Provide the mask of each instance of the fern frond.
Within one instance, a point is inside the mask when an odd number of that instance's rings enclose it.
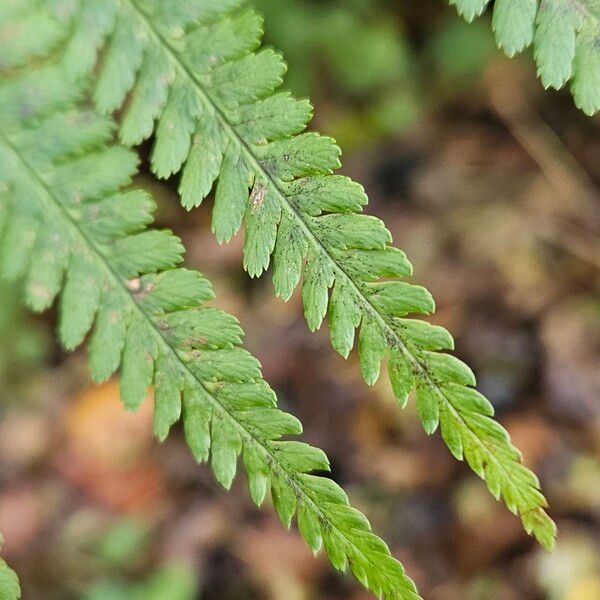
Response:
[[[118,17],[99,66],[99,80],[94,97],[99,108],[109,112],[124,105],[120,134],[124,144],[137,144],[155,131],[156,141],[151,160],[154,172],[163,178],[182,169],[180,192],[184,207],[198,206],[217,181],[212,227],[219,242],[229,240],[245,219],[244,267],[253,278],[262,274],[273,260],[275,293],[287,301],[299,282],[305,263],[302,290],[306,319],[311,330],[317,329],[327,314],[333,347],[346,358],[354,344],[356,330],[360,327],[358,348],[364,380],[371,385],[378,379],[382,359],[387,355],[389,376],[400,405],[406,404],[408,393],[416,387],[417,407],[425,430],[430,434],[440,427],[443,438],[456,459],[465,459],[497,498],[502,497],[511,511],[519,515],[526,530],[547,547],[552,547],[556,528],[544,510],[546,503],[535,475],[521,463],[520,453],[511,443],[507,432],[492,419],[494,410],[488,400],[472,388],[476,381],[470,369],[450,354],[438,352],[453,349],[453,338],[443,328],[406,317],[412,313],[431,314],[435,304],[428,290],[401,280],[413,272],[405,253],[391,246],[391,235],[379,218],[357,214],[368,201],[361,185],[331,172],[340,166],[340,151],[331,138],[302,132],[312,116],[310,103],[276,92],[286,68],[280,56],[271,50],[259,50],[262,22],[252,11],[234,9],[241,2],[218,3],[202,0],[182,4],[174,0],[122,0],[113,4]]]
[[[600,33],[600,3],[596,0],[496,0],[493,10],[492,25],[498,47],[511,57],[532,45],[538,74],[545,89],[551,88],[560,89],[570,81],[572,94],[578,108],[590,116],[600,110],[600,50],[597,43]],[[448,0],[468,22],[481,15],[489,4],[489,0]]]
[[[383,541],[372,532],[367,517],[349,505],[347,496],[336,483],[313,472],[329,470],[329,461],[323,452],[302,442],[280,439],[303,431],[298,419],[278,409],[275,394],[262,378],[258,361],[240,346],[243,333],[235,317],[204,304],[214,296],[209,283],[199,272],[176,267],[182,260],[183,245],[170,231],[148,229],[154,208],[153,200],[141,190],[121,191],[136,172],[137,156],[126,148],[108,145],[115,131],[111,119],[76,109],[77,88],[61,80],[57,68],[47,67],[0,84],[0,204],[0,275],[24,279],[26,303],[35,311],[47,309],[59,295],[59,339],[68,350],[78,347],[90,333],[89,359],[93,380],[102,381],[121,368],[120,391],[125,407],[134,411],[146,396],[147,386],[155,385],[154,432],[161,441],[181,416],[187,442],[198,462],[210,461],[215,478],[228,490],[235,475],[240,454],[244,461],[251,498],[259,506],[269,491],[282,523],[288,528],[295,514],[300,533],[315,553],[323,546],[334,567],[345,572],[348,566],[359,581],[381,598],[418,600],[416,588]],[[54,98],[42,106],[38,98]]]

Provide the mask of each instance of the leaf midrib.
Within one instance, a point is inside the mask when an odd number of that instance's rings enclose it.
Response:
[[[204,89],[191,70],[172,44],[154,27],[149,16],[136,4],[135,0],[126,0],[152,35],[164,46],[172,58],[176,66],[185,76],[191,80],[205,104],[209,105],[214,111],[221,125],[226,131],[243,149],[253,167],[276,191],[282,201],[282,206],[298,220],[306,234],[321,250],[332,264],[332,268],[343,276],[359,296],[364,305],[367,314],[374,313],[377,319],[390,336],[396,340],[396,346],[436,391],[437,395],[446,404],[448,409],[458,421],[471,435],[490,458],[498,467],[517,492],[524,506],[523,496],[518,484],[514,482],[508,470],[463,418],[443,392],[424,364],[409,349],[406,341],[398,335],[385,318],[362,291],[360,287],[354,280],[335,260],[319,238],[315,235],[299,213],[291,204],[275,180],[264,168],[253,153],[250,147],[229,122],[218,102],[211,97]]]
[[[295,488],[297,498],[301,495],[319,517],[320,522],[325,522],[333,529],[371,565],[377,569],[377,565],[369,557],[348,538],[344,531],[339,528],[331,517],[312,498],[310,493],[305,489],[303,484],[297,477],[298,473],[286,469],[268,447],[265,440],[260,440],[254,432],[250,430],[237,420],[227,407],[222,404],[181,358],[178,353],[168,342],[161,331],[157,328],[152,319],[133,298],[122,277],[112,266],[106,257],[58,199],[44,180],[22,155],[6,134],[0,131],[0,137],[5,146],[13,155],[25,170],[35,184],[50,201],[57,211],[62,215],[75,233],[93,253],[114,286],[119,289],[142,318],[147,321],[154,335],[175,359],[191,381],[202,388],[211,399],[213,407],[225,414],[241,432],[242,437],[255,443],[267,458],[267,463],[287,479],[291,487]]]

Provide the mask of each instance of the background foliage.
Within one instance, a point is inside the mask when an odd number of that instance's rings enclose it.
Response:
[[[385,384],[367,392],[357,379],[357,367],[330,353],[325,331],[315,339],[306,335],[299,306],[273,300],[269,281],[249,283],[239,269],[241,248],[233,244],[225,253],[209,240],[206,208],[191,217],[177,210],[170,186],[151,184],[160,197],[160,222],[182,232],[193,264],[210,264],[222,305],[240,316],[252,348],[289,409],[303,419],[313,441],[333,454],[334,472],[373,517],[377,528],[389,532],[394,551],[416,575],[424,596],[435,598],[590,598],[599,592],[597,557],[600,474],[598,459],[598,263],[593,228],[597,213],[594,123],[581,118],[565,94],[541,96],[529,64],[508,65],[495,52],[485,23],[472,42],[489,49],[490,61],[473,61],[473,47],[456,50],[463,24],[439,3],[398,8],[396,3],[330,3],[323,8],[339,14],[341,38],[364,22],[365,9],[374,17],[364,32],[366,52],[396,56],[393,77],[350,81],[341,60],[323,53],[296,60],[306,79],[290,85],[311,87],[322,129],[349,141],[345,171],[367,184],[377,214],[383,216],[439,300],[438,322],[459,333],[459,344],[526,458],[541,473],[564,536],[554,556],[541,554],[462,467],[451,462],[438,439],[423,439],[412,413],[399,421]],[[7,558],[29,581],[28,597],[124,597],[135,592],[160,599],[173,581],[184,582],[180,597],[227,598],[350,598],[361,594],[312,559],[291,534],[282,533],[270,515],[259,515],[247,504],[241,484],[230,498],[215,489],[207,472],[196,470],[177,437],[158,450],[147,434],[149,410],[123,423],[114,385],[86,391],[85,359],[50,348],[49,356],[5,354],[32,374],[23,393],[6,392],[0,499],[0,530],[5,531]],[[388,95],[410,93],[417,111],[375,129],[369,110]],[[295,2],[304,19],[318,29],[316,3]],[[283,46],[287,26],[272,18],[267,25],[275,44]],[[52,317],[41,323],[26,317],[33,336],[53,326]],[[426,103],[414,101],[427,88]]]

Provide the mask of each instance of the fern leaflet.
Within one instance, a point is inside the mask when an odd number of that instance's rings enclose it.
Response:
[[[492,26],[498,47],[511,57],[532,45],[538,74],[545,89],[551,88],[559,89],[571,80],[571,90],[576,106],[591,116],[600,109],[600,51],[598,45],[600,34],[600,3],[596,0],[496,0],[493,11]],[[448,0],[468,22],[483,14],[490,0]]]
[[[238,457],[242,454],[252,501],[261,506],[269,490],[282,523],[288,528],[295,514],[301,534],[315,553],[323,546],[334,567],[344,571],[349,566],[356,578],[379,597],[419,599],[416,588],[362,513],[349,506],[347,496],[336,483],[313,472],[330,470],[324,452],[301,442],[280,439],[284,436],[301,434],[300,421],[277,408],[275,395],[261,375],[259,362],[240,346],[243,334],[235,318],[204,303],[214,297],[209,282],[198,272],[176,267],[183,259],[181,241],[168,231],[148,229],[154,207],[152,199],[141,190],[120,191],[136,172],[137,158],[129,149],[108,145],[115,131],[111,119],[76,109],[80,86],[63,79],[57,66],[49,66],[0,82],[0,227],[0,275],[24,279],[26,303],[36,312],[48,308],[59,294],[59,338],[67,350],[79,346],[90,331],[89,359],[93,380],[102,382],[121,367],[120,391],[126,408],[136,410],[152,383],[155,389],[154,434],[163,441],[173,424],[182,417],[186,440],[198,462],[210,461],[216,479],[228,490],[236,473]]]
[[[488,400],[472,388],[476,381],[469,367],[449,354],[438,351],[453,349],[453,338],[443,328],[405,317],[412,313],[431,314],[435,304],[428,290],[401,280],[413,272],[405,253],[391,246],[391,235],[378,218],[358,214],[367,202],[362,186],[332,172],[340,166],[340,151],[332,139],[303,131],[311,117],[310,103],[276,92],[286,68],[280,56],[271,50],[259,50],[263,22],[254,12],[238,8],[240,1],[104,0],[91,6],[86,2],[74,17],[76,32],[102,3],[104,30],[95,32],[94,45],[101,46],[103,36],[109,36],[100,64],[94,101],[105,113],[124,107],[119,137],[127,145],[137,144],[156,132],[151,168],[161,178],[182,170],[179,188],[183,205],[189,209],[200,204],[217,179],[212,227],[219,242],[230,240],[245,219],[244,267],[253,278],[262,274],[273,260],[275,293],[287,301],[304,273],[302,291],[306,320],[313,331],[328,314],[332,346],[343,356],[349,355],[359,326],[358,349],[364,380],[371,385],[379,378],[381,360],[387,355],[390,382],[402,407],[409,392],[416,387],[417,408],[427,434],[439,429],[453,456],[467,461],[497,498],[502,497],[511,511],[519,515],[526,530],[547,547],[552,547],[556,528],[544,509],[546,502],[536,476],[521,463],[521,456],[504,429],[492,419],[494,410]],[[65,66],[75,75],[83,69],[76,53],[65,53]]]
[[[3,600],[19,600],[21,597],[21,592],[19,582],[17,575],[1,557],[0,560],[0,597]],[[3,543],[2,535],[0,533],[0,550]]]

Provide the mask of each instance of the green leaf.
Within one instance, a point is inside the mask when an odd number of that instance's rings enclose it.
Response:
[[[282,83],[282,77],[285,72],[286,68],[280,55],[270,50],[264,50],[258,53],[248,54],[242,58],[223,64],[212,71],[211,77],[218,96],[223,105],[231,109],[268,95]]]
[[[139,160],[136,154],[121,147],[115,146],[96,153],[73,159],[63,164],[57,163],[48,177],[49,182],[63,200],[74,208],[78,207],[82,202],[82,198],[93,199],[105,197],[118,188],[129,183],[133,175],[136,171]]]
[[[347,567],[348,561],[344,546],[343,540],[335,530],[323,530],[323,543],[327,554],[333,567],[340,571],[345,571]]]
[[[236,318],[218,309],[208,308],[202,309],[180,310],[167,315],[159,321],[159,326],[169,340],[186,349],[217,349],[240,345],[243,333]]]
[[[281,208],[276,198],[267,192],[267,187],[262,183],[257,181],[254,185],[246,211],[246,226],[244,250],[244,267],[252,277],[258,277],[268,268],[271,254],[274,250],[277,234],[277,228],[281,215]]]
[[[287,483],[283,477],[279,476],[274,476],[271,481],[272,489],[272,495],[273,503],[283,525],[289,529],[291,525],[291,521],[292,517],[296,511],[297,499],[291,486]]]
[[[211,465],[216,479],[225,489],[229,489],[236,473],[238,455],[240,454],[242,447],[242,439],[236,430],[231,428],[222,418],[214,416],[212,420],[211,435],[212,440],[211,461]]]
[[[187,41],[190,61],[198,73],[210,72],[215,65],[220,64],[242,57],[259,45],[262,32],[262,19],[253,12],[245,12],[236,15],[228,16],[222,19],[202,24],[189,35]]]
[[[234,121],[237,127],[242,133],[242,137],[252,143],[259,143],[281,138],[282,136],[302,132],[312,117],[312,108],[308,100],[295,100],[287,91],[266,98],[258,102],[239,106],[234,113]]]
[[[557,2],[545,2],[538,12],[536,21],[537,25],[534,40],[534,55],[541,81],[545,88],[552,87],[558,90],[572,77],[577,33],[583,24],[583,14],[576,10],[575,6]]]
[[[18,184],[10,186],[9,192],[14,201],[7,209],[6,227],[0,242],[1,255],[0,260],[0,274],[4,279],[11,280],[19,279],[25,273],[29,263],[30,254],[34,244],[40,225],[35,210],[30,210],[30,206],[25,201],[30,195],[29,190],[24,186]]]
[[[104,59],[102,69],[99,75],[94,97],[96,105],[101,112],[110,113],[122,104],[128,91],[134,82],[136,72],[142,63],[144,49],[148,41],[148,36],[140,32],[132,21],[128,19],[121,19],[117,17],[115,21],[116,26],[111,39],[110,47]]]
[[[426,350],[454,350],[454,341],[450,333],[442,327],[423,321],[412,319],[395,319],[394,326],[400,333],[400,335],[409,339],[418,346]]]
[[[197,307],[199,302],[205,302],[214,298],[211,283],[198,272],[180,268],[179,269],[169,270],[156,274],[146,274],[139,280],[139,286],[134,290],[141,305],[146,309],[156,314]]]
[[[365,317],[362,322],[359,338],[358,349],[362,374],[367,385],[374,385],[379,377],[381,361],[387,350],[387,344],[384,336],[378,323],[371,318]]]
[[[358,214],[367,202],[362,187],[330,172],[339,166],[339,149],[331,139],[300,131],[308,115],[310,105],[294,102],[289,96],[272,95],[285,69],[279,57],[269,50],[254,53],[257,20],[250,13],[228,13],[206,19],[190,16],[183,42],[174,44],[152,12],[146,12],[131,0],[124,0],[119,13],[148,38],[150,44],[167,50],[176,75],[171,89],[185,89],[202,109],[196,124],[198,135],[182,170],[182,203],[188,208],[200,203],[218,178],[213,226],[220,242],[229,238],[238,230],[244,206],[246,226],[243,265],[253,278],[266,271],[274,254],[274,281],[276,294],[288,299],[300,280],[302,261],[306,258],[301,294],[308,327],[316,330],[328,314],[333,347],[346,357],[354,343],[355,328],[366,321],[361,359],[363,374],[368,383],[375,383],[384,346],[389,352],[388,370],[394,392],[402,406],[418,379],[417,403],[427,432],[434,431],[440,418],[445,418],[442,434],[458,457],[462,446],[466,460],[496,488],[498,483],[522,517],[535,505],[543,511],[544,501],[537,482],[528,475],[507,437],[500,440],[496,429],[487,422],[490,404],[468,387],[475,382],[470,369],[449,355],[435,355],[431,352],[453,348],[452,338],[443,328],[406,319],[409,314],[432,314],[436,305],[427,289],[399,279],[412,274],[412,267],[403,252],[391,246],[391,234],[379,219]],[[531,41],[534,14],[530,0],[525,3],[503,0],[496,3],[494,23],[499,41],[513,53]],[[257,366],[240,353],[233,369],[232,355],[223,350],[203,352],[202,361],[191,350],[186,357],[193,373],[205,379],[211,373],[241,382],[244,377],[256,377]],[[207,44],[212,35],[228,38],[237,27],[241,36],[231,48],[231,56],[215,41],[214,65],[207,58]],[[484,10],[486,1],[457,1],[460,10],[470,19]],[[366,578],[372,590],[378,588],[376,578],[364,565],[353,562],[358,578]],[[190,131],[190,98],[182,102],[182,132]],[[178,146],[177,164],[182,164],[186,135]],[[497,470],[482,467],[499,462]],[[171,121],[174,111],[167,105]]]
[[[200,119],[192,140],[191,149],[179,187],[179,191],[184,207],[188,209],[199,206],[211,189],[220,171],[224,148],[224,139],[221,131],[214,118],[206,114]]]
[[[90,234],[109,241],[127,236],[127,235],[143,231],[152,220],[152,216],[155,206],[149,195],[141,190],[133,190],[125,193],[109,196],[96,203],[87,204],[82,207],[82,217],[85,221],[83,225]]]
[[[335,278],[330,265],[323,255],[309,246],[309,252],[304,275],[304,279],[302,291],[302,296],[304,307],[304,311],[308,326],[313,331],[319,328],[324,317],[327,313],[328,301],[328,290],[333,284]]]
[[[184,385],[184,372],[180,367],[177,360],[171,355],[165,353],[159,355],[155,367],[155,399],[154,422],[154,433],[161,442],[167,437],[171,426],[179,420],[182,408],[181,395]]]
[[[597,6],[592,5],[584,11],[586,18],[577,35],[575,57],[573,63],[573,79],[571,85],[571,91],[574,97],[576,106],[589,116],[593,115],[600,110],[600,49],[597,41],[600,36],[600,18]]]
[[[298,177],[330,173],[341,166],[339,159],[341,152],[332,138],[321,136],[315,133],[304,133],[296,136],[272,142],[264,147],[261,160],[263,167],[271,176],[280,178],[285,181],[291,181]]]
[[[211,437],[210,428],[212,413],[210,400],[208,392],[202,387],[188,385],[184,391],[183,400],[184,430],[187,443],[198,462],[205,462],[208,460],[211,446]]]
[[[285,441],[278,441],[270,445],[272,452],[295,471],[303,473],[309,473],[313,471],[330,471],[330,466],[328,458],[322,450],[294,440],[287,440]],[[298,433],[300,431],[301,425],[297,420],[296,425]]]
[[[3,12],[7,13],[0,19],[0,37],[2,41],[2,55],[0,59],[0,69],[14,68],[24,65],[34,57],[43,56],[65,37],[65,28],[50,6],[33,7],[29,2],[23,2],[24,6],[19,11],[19,8],[9,6],[15,2],[11,0],[8,7],[3,6]]]
[[[354,248],[348,249],[342,252],[334,252],[335,257],[348,275],[354,278],[368,282],[375,281],[381,278],[391,278],[404,277],[412,275],[412,266],[402,251],[392,247],[388,246],[382,249],[370,249],[366,250]]]
[[[427,434],[430,435],[434,433],[438,427],[440,410],[439,405],[439,396],[436,388],[430,385],[428,381],[424,381],[418,378],[416,389],[417,409],[420,419]]]
[[[217,381],[221,380],[241,382],[260,378],[260,365],[257,359],[241,348],[228,348],[215,350],[206,350],[195,353],[191,352],[189,367],[200,378],[207,381]]]
[[[248,203],[248,194],[249,174],[242,160],[239,147],[230,143],[224,157],[219,180],[215,195],[215,200],[212,217],[212,230],[219,243],[227,242],[239,231]]]
[[[424,289],[396,279],[410,274],[410,265],[402,253],[390,248],[391,236],[380,220],[356,214],[366,202],[360,188],[327,173],[338,166],[339,152],[333,141],[310,134],[298,135],[308,114],[308,105],[273,96],[285,68],[279,56],[270,50],[254,53],[257,20],[252,13],[235,12],[233,4],[207,3],[202,8],[170,2],[123,0],[116,5],[114,23],[101,25],[90,43],[96,47],[111,27],[106,51],[98,65],[97,105],[104,111],[120,108],[130,116],[120,134],[130,141],[149,136],[156,117],[164,133],[157,141],[155,168],[165,177],[183,165],[181,188],[187,208],[199,204],[219,177],[228,148],[237,147],[247,187],[255,186],[246,210],[245,266],[254,277],[267,269],[273,251],[287,258],[292,235],[278,235],[281,227],[292,227],[304,240],[289,252],[291,272],[275,268],[282,295],[288,296],[298,280],[298,259],[308,247],[303,285],[303,301],[309,327],[317,329],[328,312],[333,326],[332,339],[341,352],[348,352],[356,324],[374,318],[388,349],[390,379],[401,402],[418,379],[417,403],[427,431],[433,429],[438,419],[430,392],[435,394],[443,435],[454,455],[463,455],[473,469],[543,543],[549,543],[553,533],[536,477],[523,466],[505,431],[491,419],[491,404],[471,388],[471,373],[453,359],[433,358],[427,352],[452,346],[450,338],[439,329],[407,325],[405,314],[433,312],[433,299]],[[343,503],[333,485],[317,485],[291,468],[292,460],[273,463],[273,438],[293,429],[291,418],[273,419],[277,426],[265,431],[257,416],[241,415],[239,405],[252,406],[250,399],[234,400],[222,391],[232,383],[251,386],[261,378],[257,361],[238,348],[198,348],[164,335],[160,324],[168,322],[160,295],[153,296],[151,277],[156,270],[171,269],[181,255],[180,243],[166,233],[144,235],[145,208],[128,224],[111,231],[119,217],[99,228],[81,222],[92,206],[105,214],[122,202],[106,200],[135,173],[136,158],[121,149],[91,153],[88,145],[101,145],[99,128],[80,143],[66,132],[56,156],[26,151],[22,129],[39,127],[58,110],[69,114],[81,90],[73,81],[60,84],[59,66],[48,66],[0,86],[1,180],[14,198],[3,244],[3,270],[13,277],[28,273],[40,230],[47,217],[60,222],[71,237],[69,256],[92,256],[99,281],[83,292],[84,302],[75,308],[73,257],[61,299],[61,332],[69,345],[78,344],[91,326],[97,308],[103,303],[105,283],[117,289],[131,311],[122,358],[124,399],[130,407],[138,405],[154,377],[154,361],[167,355],[177,362],[163,397],[165,410],[159,413],[157,432],[163,437],[178,411],[177,392],[183,383],[206,388],[212,408],[241,437],[235,448],[255,443],[272,480],[280,481],[281,511],[287,522],[289,507],[284,486],[292,488],[294,497],[312,503],[331,528],[323,526],[324,547],[338,568],[351,564],[354,574],[377,594],[393,595],[400,588],[410,598],[415,590],[391,558],[363,552],[373,542],[364,524],[324,504],[332,497]],[[575,23],[575,50],[572,63],[573,90],[578,104],[591,113],[597,105],[597,12],[589,0],[581,0],[583,23]],[[531,39],[531,4],[497,1],[493,20],[500,42],[512,53]],[[245,192],[241,180],[223,188],[219,202],[221,219],[232,189],[239,195],[222,238],[237,229]],[[231,55],[220,50],[212,64],[201,44],[217,31],[241,36]],[[486,2],[457,1],[465,15],[473,17],[485,7]],[[108,374],[116,360],[117,344],[98,371]],[[220,462],[221,479],[227,483],[231,470],[231,459]],[[544,57],[556,57],[535,33],[534,38]],[[79,313],[73,324],[66,324],[72,305]],[[282,107],[291,108],[290,115],[268,116]],[[156,248],[167,251],[165,262],[157,262]],[[371,382],[375,378],[373,365],[364,371]],[[250,410],[264,409],[262,395]],[[177,134],[169,147],[170,123]],[[566,73],[565,60],[558,68],[561,78]],[[91,68],[89,51],[82,59]],[[353,292],[350,306],[344,289]],[[259,499],[261,482],[252,493]],[[47,122],[45,132],[56,125]]]
[[[318,516],[309,506],[301,505],[298,509],[298,514],[297,518],[298,522],[298,528],[300,533],[307,543],[315,555],[322,548],[322,536]]]
[[[357,299],[351,288],[338,280],[336,282],[331,296],[329,314],[329,322],[332,347],[346,359],[354,345],[355,330],[358,326],[361,320],[361,313]]]
[[[92,379],[96,382],[102,382],[109,378],[118,368],[121,362],[122,353],[125,343],[129,313],[121,298],[114,288],[106,288],[103,293],[94,330],[90,340],[89,351],[90,368]]]
[[[201,113],[201,106],[191,86],[179,80],[171,86],[165,108],[160,117],[156,132],[156,140],[151,159],[152,169],[159,178],[166,178],[179,170],[189,154],[192,141],[191,137],[196,125],[196,120]]]
[[[141,75],[127,107],[120,130],[120,138],[124,144],[133,145],[140,143],[151,135],[154,129],[154,121],[161,113],[167,99],[168,85],[174,78],[174,69],[163,49],[152,45],[144,56],[140,71]]]
[[[66,349],[71,350],[80,345],[92,325],[100,300],[100,295],[104,279],[94,263],[93,257],[83,248],[78,248],[71,256],[65,284],[61,299],[60,311],[61,315],[59,330],[60,339]]]
[[[530,45],[533,39],[536,14],[538,6],[537,0],[497,0],[494,7],[492,23],[498,46],[505,51],[508,56],[512,57]]]
[[[277,235],[274,253],[274,265],[273,282],[276,295],[287,301],[291,296],[299,281],[302,272],[303,260],[307,252],[308,245],[298,223],[285,212],[282,216]]]
[[[405,407],[408,401],[408,395],[414,386],[414,378],[410,366],[402,352],[392,346],[388,360],[388,372],[393,392],[400,405],[401,409]]]
[[[341,213],[339,214],[329,214],[313,219],[306,219],[311,226],[311,230],[319,237],[327,238],[327,245],[334,250],[355,248],[363,250],[375,250],[384,249],[387,243],[391,242],[391,235],[381,220],[372,216],[358,215],[351,213]]]
[[[157,349],[154,341],[149,335],[141,316],[136,315],[130,323],[127,329],[122,361],[122,369],[120,383],[120,391],[122,400],[128,410],[134,410],[138,408],[146,396],[148,388],[152,383],[154,375],[154,364],[157,354]]]
[[[110,0],[96,0],[92,2],[84,2],[75,18],[75,25],[64,49],[61,62],[64,69],[71,81],[76,81],[92,69],[97,59],[97,51],[104,41],[105,37],[113,26],[116,13],[114,1]]]
[[[471,369],[464,363],[452,355],[442,353],[424,352],[423,356],[428,365],[429,370],[436,379],[441,382],[448,381],[454,382],[466,386],[475,386],[476,382],[475,377]]]
[[[449,0],[449,3],[456,6],[458,13],[466,19],[469,23],[476,17],[483,13],[490,0]]]
[[[290,200],[302,212],[312,216],[318,216],[325,212],[341,213],[352,212],[359,212],[369,202],[362,186],[346,177],[338,175],[333,175],[327,177],[321,176],[307,177],[296,180],[288,187]]]
[[[180,262],[183,248],[179,239],[175,237],[168,231],[149,230],[117,240],[113,245],[112,252],[115,262],[125,277],[135,279],[139,274],[172,267]]]
[[[600,108],[600,52],[597,41],[600,31],[600,12],[596,0],[507,0],[497,0],[494,4],[492,23],[498,47],[511,57],[529,47],[533,40],[535,60],[538,74],[544,87],[562,88],[570,79],[575,105],[589,115],[594,115]],[[485,10],[490,0],[448,0],[467,21],[471,21]]]
[[[258,507],[263,504],[267,491],[269,485],[269,481],[268,477],[269,469],[267,464],[261,456],[251,444],[244,444],[243,457],[248,479],[249,492],[252,500]]]
[[[454,412],[443,403],[440,408],[440,419],[442,438],[455,458],[458,460],[463,460],[463,446],[461,432],[461,426],[459,421]]]
[[[46,222],[41,229],[32,250],[31,263],[27,279],[25,294],[27,304],[32,310],[40,312],[50,307],[62,287],[63,275],[69,263],[69,240],[54,223]]]
[[[175,268],[183,252],[179,240],[166,231],[147,230],[155,204],[144,193],[119,191],[134,173],[135,157],[124,149],[104,147],[113,125],[93,116],[89,128],[74,112],[74,96],[58,70],[49,71],[55,81],[30,105],[29,91],[7,92],[11,79],[0,84],[0,204],[3,221],[8,221],[8,236],[3,230],[0,260],[14,276],[22,275],[34,283],[47,276],[54,287],[61,287],[59,329],[66,344],[75,345],[93,328],[89,349],[92,375],[101,381],[121,366],[121,396],[127,409],[137,409],[154,383],[154,431],[161,440],[181,415],[186,441],[199,461],[210,459],[217,481],[229,488],[236,472],[238,455],[243,451],[252,500],[260,505],[269,490],[282,521],[288,526],[297,510],[304,536],[314,551],[319,547],[319,528],[327,532],[325,548],[337,567],[352,563],[355,575],[377,594],[416,600],[419,595],[399,563],[390,557],[388,547],[371,533],[368,521],[349,508],[347,497],[336,483],[315,474],[330,468],[324,452],[299,442],[280,438],[301,433],[300,421],[278,409],[275,394],[262,378],[258,361],[239,346],[242,334],[235,318],[203,305],[214,296],[210,284],[197,272]],[[276,211],[257,212],[254,232],[250,234],[256,265],[265,268],[275,241],[281,208],[276,195]],[[179,2],[146,0],[143,7],[162,17],[155,30],[142,35],[144,49],[167,22],[191,29],[200,17],[189,15]],[[45,136],[60,123],[79,123],[82,127],[61,130],[57,147],[46,143]],[[122,10],[128,0],[118,5],[117,25],[139,36],[139,19],[146,14],[136,8],[136,25],[124,28]],[[327,308],[327,292],[333,281],[333,271],[325,260],[325,269],[330,269],[318,287],[324,285],[324,312]],[[48,273],[37,273],[32,263],[53,252],[42,260],[51,266]],[[287,291],[292,288],[299,266],[282,280]],[[58,282],[61,260],[68,256],[67,277]],[[204,4],[213,19],[224,3]],[[137,70],[130,65],[117,75],[122,89],[125,74]],[[54,248],[45,238],[55,232],[62,237]],[[296,220],[291,235],[305,234]],[[30,81],[48,82],[34,70]],[[113,36],[108,43],[126,43],[122,36]],[[128,57],[107,56],[118,65]],[[148,589],[158,597],[161,593],[153,583]],[[302,261],[303,241],[294,260]],[[9,243],[19,243],[19,252],[13,252]],[[164,11],[167,4],[176,14]]]
[[[435,305],[432,296],[426,289],[421,286],[414,285],[401,281],[395,281],[376,284],[372,288],[374,292],[370,299],[382,312],[388,315],[399,316],[404,316],[410,313],[416,313],[429,314],[435,312]]]
[[[4,600],[19,600],[21,597],[21,592],[18,578],[16,574],[7,564],[3,559],[0,559],[0,597]]]

